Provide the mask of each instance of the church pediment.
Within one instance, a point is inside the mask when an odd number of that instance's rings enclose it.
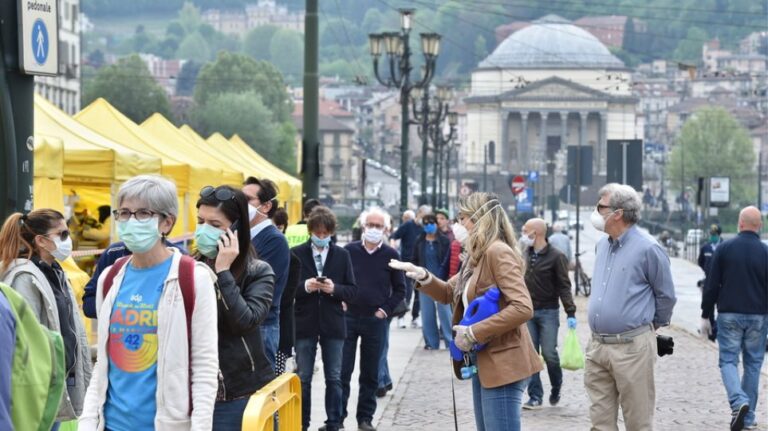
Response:
[[[610,99],[612,95],[557,77],[553,77],[538,81],[533,83],[525,87],[509,91],[498,96],[500,100],[529,100],[534,99],[538,100],[589,99]]]

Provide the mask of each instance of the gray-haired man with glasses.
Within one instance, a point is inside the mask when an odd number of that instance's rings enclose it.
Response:
[[[590,414],[593,430],[617,430],[618,408],[621,404],[625,425],[628,430],[652,430],[655,402],[654,368],[657,352],[656,329],[669,324],[676,300],[668,256],[653,237],[636,227],[642,203],[637,193],[631,186],[609,183],[599,191],[599,200],[591,218],[592,226],[609,235],[597,243],[592,295],[589,300],[588,320],[592,335],[586,353],[585,385],[591,401]]]

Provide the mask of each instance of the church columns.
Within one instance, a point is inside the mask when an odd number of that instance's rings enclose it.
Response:
[[[607,116],[607,112],[599,112],[598,145],[598,167],[595,173],[599,175],[607,171],[606,159],[607,155]]]
[[[561,125],[561,149],[566,148],[568,144],[567,139],[568,111],[560,111]]]
[[[520,168],[523,169],[528,169],[529,165],[528,137],[528,111],[520,112],[521,118],[521,128],[520,151],[520,161],[522,162]]]
[[[580,119],[579,138],[579,146],[586,146],[587,134],[587,122],[588,112],[581,111],[583,112],[579,112]]]
[[[547,123],[549,112],[540,112],[541,119],[540,128],[540,151],[542,156],[546,159],[547,141]]]
[[[501,120],[501,131],[500,154],[500,158],[497,158],[496,162],[500,165],[502,171],[509,170],[512,162],[511,157],[509,134],[509,123],[510,111],[502,111]]]

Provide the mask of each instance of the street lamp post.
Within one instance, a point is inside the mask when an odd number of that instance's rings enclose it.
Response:
[[[447,117],[449,127],[449,131],[447,136],[443,134],[442,128],[437,129],[435,136],[439,145],[437,145],[438,150],[437,154],[439,158],[439,168],[438,177],[439,191],[438,195],[439,197],[438,206],[445,207],[448,200],[448,176],[450,168],[450,155],[453,150],[454,143],[453,140],[455,134],[458,121],[458,114],[455,112],[448,112]],[[443,199],[443,192],[445,192],[445,202]],[[447,163],[443,163],[445,159]],[[445,183],[443,180],[445,177]]]
[[[401,165],[400,182],[401,190],[400,209],[403,213],[408,207],[408,173],[409,141],[408,131],[409,125],[409,96],[412,88],[426,88],[434,75],[436,62],[440,46],[440,35],[433,33],[421,33],[421,42],[425,63],[421,79],[415,83],[411,83],[410,76],[412,68],[410,59],[411,51],[409,44],[409,38],[415,9],[399,9],[401,16],[401,32],[391,32],[369,35],[370,50],[373,60],[374,74],[379,83],[388,88],[398,88],[400,92],[401,114]],[[379,60],[384,50],[389,61],[389,73],[384,76],[379,71]],[[426,184],[421,184],[423,194]]]
[[[421,165],[422,169],[422,196],[426,196],[427,169],[426,171],[429,142],[432,141],[433,161],[432,195],[431,204],[435,209],[438,204],[438,189],[441,184],[440,180],[441,158],[441,148],[443,137],[442,125],[448,116],[449,105],[447,101],[452,96],[449,87],[437,87],[436,96],[431,104],[428,95],[428,88],[413,90],[413,111],[414,119],[411,123],[419,125],[418,132],[423,144]],[[423,93],[421,109],[417,109],[416,101]]]

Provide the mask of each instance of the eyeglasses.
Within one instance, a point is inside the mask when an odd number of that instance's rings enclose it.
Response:
[[[151,219],[156,215],[163,215],[165,214],[145,209],[140,209],[136,211],[131,211],[127,209],[121,209],[119,210],[114,210],[112,213],[114,219],[120,222],[127,222],[133,216],[137,221],[142,222],[147,222]]]
[[[52,235],[54,236],[58,236],[59,238],[62,242],[67,240],[70,236],[70,232],[69,230],[65,230],[59,233],[50,233],[44,236],[48,237]]]
[[[380,224],[367,223],[363,226],[366,228],[371,229],[384,229],[384,225]]]
[[[227,201],[235,198],[235,194],[232,190],[225,188],[216,188],[212,186],[205,186],[200,192],[200,196],[203,198],[209,198],[212,194],[218,201]]]

